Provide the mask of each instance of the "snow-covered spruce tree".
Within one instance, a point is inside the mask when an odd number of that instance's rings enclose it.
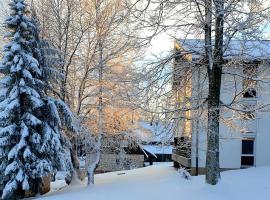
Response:
[[[72,120],[72,114],[64,103],[45,94],[46,82],[44,79],[44,70],[39,63],[39,58],[38,43],[35,36],[37,29],[34,23],[29,17],[27,6],[24,0],[11,0],[10,5],[11,13],[4,23],[9,32],[6,36],[10,41],[4,48],[3,60],[0,64],[0,72],[4,75],[0,82],[0,171],[0,181],[3,199],[10,199],[23,197],[25,191],[30,190],[37,193],[37,184],[39,179],[48,175],[58,169],[66,170],[66,168],[73,168],[70,159],[70,152],[68,148],[68,142],[61,132],[62,127],[61,118],[64,119],[64,123],[70,125]]]
[[[56,161],[54,157],[54,162],[56,169],[68,172],[68,176],[66,178],[67,183],[70,184],[73,173],[73,167],[77,168],[79,167],[77,155],[72,144],[71,140],[71,134],[76,133],[72,138],[76,137],[78,132],[78,120],[74,120],[76,119],[70,109],[60,98],[59,92],[56,92],[60,85],[61,81],[64,77],[64,74],[59,71],[58,66],[63,62],[60,58],[61,53],[54,48],[45,40],[40,38],[40,29],[39,22],[37,17],[35,9],[32,4],[31,10],[32,22],[34,24],[33,31],[34,38],[35,38],[33,46],[33,56],[38,60],[40,68],[42,69],[42,81],[43,81],[41,86],[45,95],[44,99],[46,103],[46,110],[50,111],[50,115],[47,115],[45,121],[53,127],[57,127],[55,129],[58,135],[61,135],[61,140],[63,148],[63,152],[57,156],[59,157]],[[62,133],[64,129],[65,134]]]

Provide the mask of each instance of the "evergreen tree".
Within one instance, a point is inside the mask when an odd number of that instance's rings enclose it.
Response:
[[[32,5],[32,23],[34,24],[33,33],[35,39],[33,46],[33,54],[35,58],[39,61],[39,65],[42,70],[42,84],[40,86],[45,94],[44,100],[46,101],[45,107],[45,111],[50,111],[43,115],[43,121],[45,121],[52,127],[54,127],[54,131],[61,136],[61,142],[63,147],[62,151],[55,155],[53,150],[51,156],[55,169],[67,171],[70,177],[72,176],[73,170],[72,162],[76,156],[71,153],[72,146],[67,135],[62,133],[64,128],[65,132],[78,133],[77,122],[75,127],[74,121],[75,117],[67,105],[60,99],[60,95],[55,95],[57,89],[55,88],[60,88],[61,81],[65,76],[58,70],[58,66],[62,64],[63,61],[59,58],[61,53],[51,46],[50,43],[45,40],[40,38],[40,34],[39,24],[34,7]]]
[[[69,147],[69,143],[62,133],[62,125],[68,125],[68,128],[75,129],[72,125],[72,114],[64,103],[52,97],[47,96],[46,91],[48,80],[46,76],[44,65],[38,63],[44,58],[39,48],[38,33],[38,29],[35,22],[31,18],[25,0],[11,0],[10,6],[11,12],[10,16],[5,20],[5,25],[9,32],[6,36],[10,41],[4,48],[4,54],[2,62],[0,64],[0,71],[4,76],[0,81],[0,179],[0,183],[3,187],[2,198],[6,199],[23,197],[25,191],[29,190],[37,192],[34,188],[37,188],[37,180],[50,174],[59,169],[63,170],[72,169]]]

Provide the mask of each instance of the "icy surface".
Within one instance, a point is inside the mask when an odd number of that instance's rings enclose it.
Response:
[[[63,182],[55,182],[52,186],[54,191],[42,197],[41,197],[35,199],[48,200],[109,200],[168,200],[172,199],[185,200],[240,200],[238,199],[252,200],[256,199],[263,200],[268,200],[270,192],[270,167],[251,168],[244,170],[227,171],[222,173],[222,179],[217,186],[206,185],[204,181],[204,176],[193,177],[189,180],[183,179],[179,173],[172,166],[172,164],[163,164],[129,171],[108,173],[104,174],[96,175],[96,184],[92,188],[88,188],[83,184],[77,183],[70,186],[64,186]],[[57,187],[62,187],[62,190],[58,191]]]

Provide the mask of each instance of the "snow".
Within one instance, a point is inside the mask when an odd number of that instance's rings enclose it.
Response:
[[[25,113],[24,116],[24,118],[27,122],[29,124],[32,126],[36,126],[42,124],[42,122],[40,120],[30,113]]]
[[[24,159],[29,158],[33,155],[32,154],[31,150],[27,147],[24,151],[23,154],[23,158],[26,158]]]
[[[152,154],[172,154],[173,146],[171,145],[164,145],[166,146],[160,145],[142,145],[143,149]]]
[[[24,190],[29,190],[29,184],[27,176],[26,175],[23,181],[23,184],[22,185]]]
[[[23,70],[23,74],[24,78],[29,78],[27,79],[32,80],[33,79],[32,75],[28,70],[24,69]]]
[[[11,50],[13,53],[17,52],[21,50],[21,46],[19,44],[15,43],[13,43],[11,47]]]
[[[10,125],[0,129],[0,136],[2,136],[7,133],[11,135],[12,135],[12,134],[16,128],[17,126],[14,124],[12,124]]]
[[[14,109],[19,107],[20,105],[20,103],[18,99],[13,99],[15,100],[10,101],[8,105],[7,104],[5,110],[8,112],[14,110]]]
[[[157,123],[153,123],[152,127],[149,123],[142,121],[138,123],[138,124],[140,128],[137,131],[137,135],[143,142],[148,143],[152,142],[161,143],[167,143],[172,142],[173,137],[174,133],[173,134],[173,129],[172,125],[168,124],[162,124],[161,122]]]
[[[63,171],[60,171],[56,173],[55,178],[57,180],[64,180],[67,176],[67,172]]]
[[[14,172],[19,168],[19,164],[15,161],[14,161],[6,167],[5,172],[5,173],[3,174],[8,175],[13,172]]]
[[[9,136],[4,136],[6,137],[1,137],[0,140],[0,146],[6,146],[9,142]]]
[[[51,182],[50,186],[51,188],[51,192],[55,192],[60,190],[66,187],[67,185],[65,180],[63,178],[62,180],[58,180],[54,182]]]
[[[83,184],[77,183],[70,186],[64,186],[63,182],[56,182],[52,184],[52,192],[36,199],[45,200],[73,200],[77,199],[84,200],[92,199],[97,200],[127,200],[125,199],[134,200],[165,200],[169,199],[190,200],[241,200],[239,199],[252,200],[256,199],[263,200],[268,200],[270,192],[270,167],[262,167],[238,170],[223,172],[221,182],[216,186],[205,185],[204,176],[192,177],[188,180],[184,179],[181,174],[174,169],[171,163],[167,164],[152,166],[134,170],[101,174],[96,175],[96,183],[92,188],[87,187]],[[57,191],[57,187],[62,187],[61,191]]]
[[[18,154],[17,145],[13,147],[8,154],[8,160],[15,159],[16,158]]]
[[[225,49],[224,56],[226,58],[235,58],[240,57],[242,58],[256,60],[256,59],[260,60],[269,59],[270,51],[270,40],[238,40],[234,39],[229,42],[227,45],[225,40],[226,45],[224,51]],[[179,42],[185,51],[192,53],[193,57],[195,58],[199,58],[204,52],[204,40],[196,39],[180,39]]]
[[[24,178],[24,173],[22,169],[20,169],[16,176],[16,180],[20,182],[22,182]]]
[[[27,144],[24,137],[22,137],[17,145],[17,151],[19,151],[25,147],[26,145],[27,147]]]
[[[3,194],[2,195],[6,197],[8,194],[9,193],[15,190],[16,190],[17,186],[18,185],[16,180],[10,180],[6,185],[3,191]]]

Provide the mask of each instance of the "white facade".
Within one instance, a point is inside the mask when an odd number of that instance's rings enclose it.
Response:
[[[270,86],[268,82],[270,75],[270,68],[269,64],[265,64],[266,54],[263,54],[262,59],[246,58],[251,63],[256,60],[257,64],[257,71],[256,78],[252,79],[256,81],[256,96],[252,97],[243,97],[244,90],[243,88],[247,78],[243,71],[243,67],[238,63],[225,66],[223,71],[225,72],[222,79],[221,100],[222,104],[229,105],[232,101],[236,101],[231,106],[236,110],[230,109],[225,106],[221,106],[220,135],[220,168],[227,169],[238,169],[242,167],[270,165],[270,110],[268,104],[270,104]],[[199,113],[196,111],[191,110],[191,129],[190,133],[191,137],[191,168],[205,168],[207,141],[207,127],[205,127],[207,123],[207,102]],[[207,86],[206,69],[202,69],[192,72],[191,91],[191,107],[195,107],[200,102],[196,99],[206,99]],[[252,110],[253,107],[256,111],[252,112],[252,118],[244,118],[244,112],[239,111],[246,109]],[[179,136],[188,134],[180,131]],[[252,54],[252,48],[248,51]],[[256,51],[257,56],[261,55]],[[268,41],[269,46],[270,48],[270,41]],[[267,43],[264,40],[264,45]],[[265,53],[270,49],[263,52]],[[184,124],[182,122],[178,124]]]
[[[253,113],[255,118],[250,120],[246,120],[236,117],[239,114],[229,110],[225,111],[223,107],[221,115],[225,123],[221,121],[220,126],[220,168],[230,169],[233,168],[241,168],[241,160],[242,156],[248,156],[252,157],[252,155],[242,153],[242,141],[247,139],[254,140],[254,147],[253,152],[254,162],[254,166],[270,165],[270,157],[268,152],[270,152],[270,111],[262,111],[258,110]],[[260,87],[261,92],[257,91],[257,97],[247,98],[241,97],[243,103],[256,105],[257,107],[265,105],[270,103],[270,97],[267,91],[270,91],[270,86],[266,84]],[[199,161],[198,167],[205,168],[206,152],[206,128],[201,126],[199,130],[198,149]],[[229,103],[232,99],[234,95],[234,90],[230,90],[229,87],[231,83],[228,81],[228,77],[224,77],[223,82],[227,81],[226,88],[223,87],[221,91],[221,98],[222,102]],[[192,147],[191,166],[196,168],[196,156],[195,152],[197,147],[196,142],[196,133],[194,124],[193,122],[192,131]],[[242,88],[242,80],[237,80],[237,86]],[[200,118],[192,121],[198,120],[201,123],[206,123],[206,119],[202,120],[204,118]],[[230,124],[226,124],[226,120],[230,120],[232,118]],[[237,115],[234,117],[231,115]]]

